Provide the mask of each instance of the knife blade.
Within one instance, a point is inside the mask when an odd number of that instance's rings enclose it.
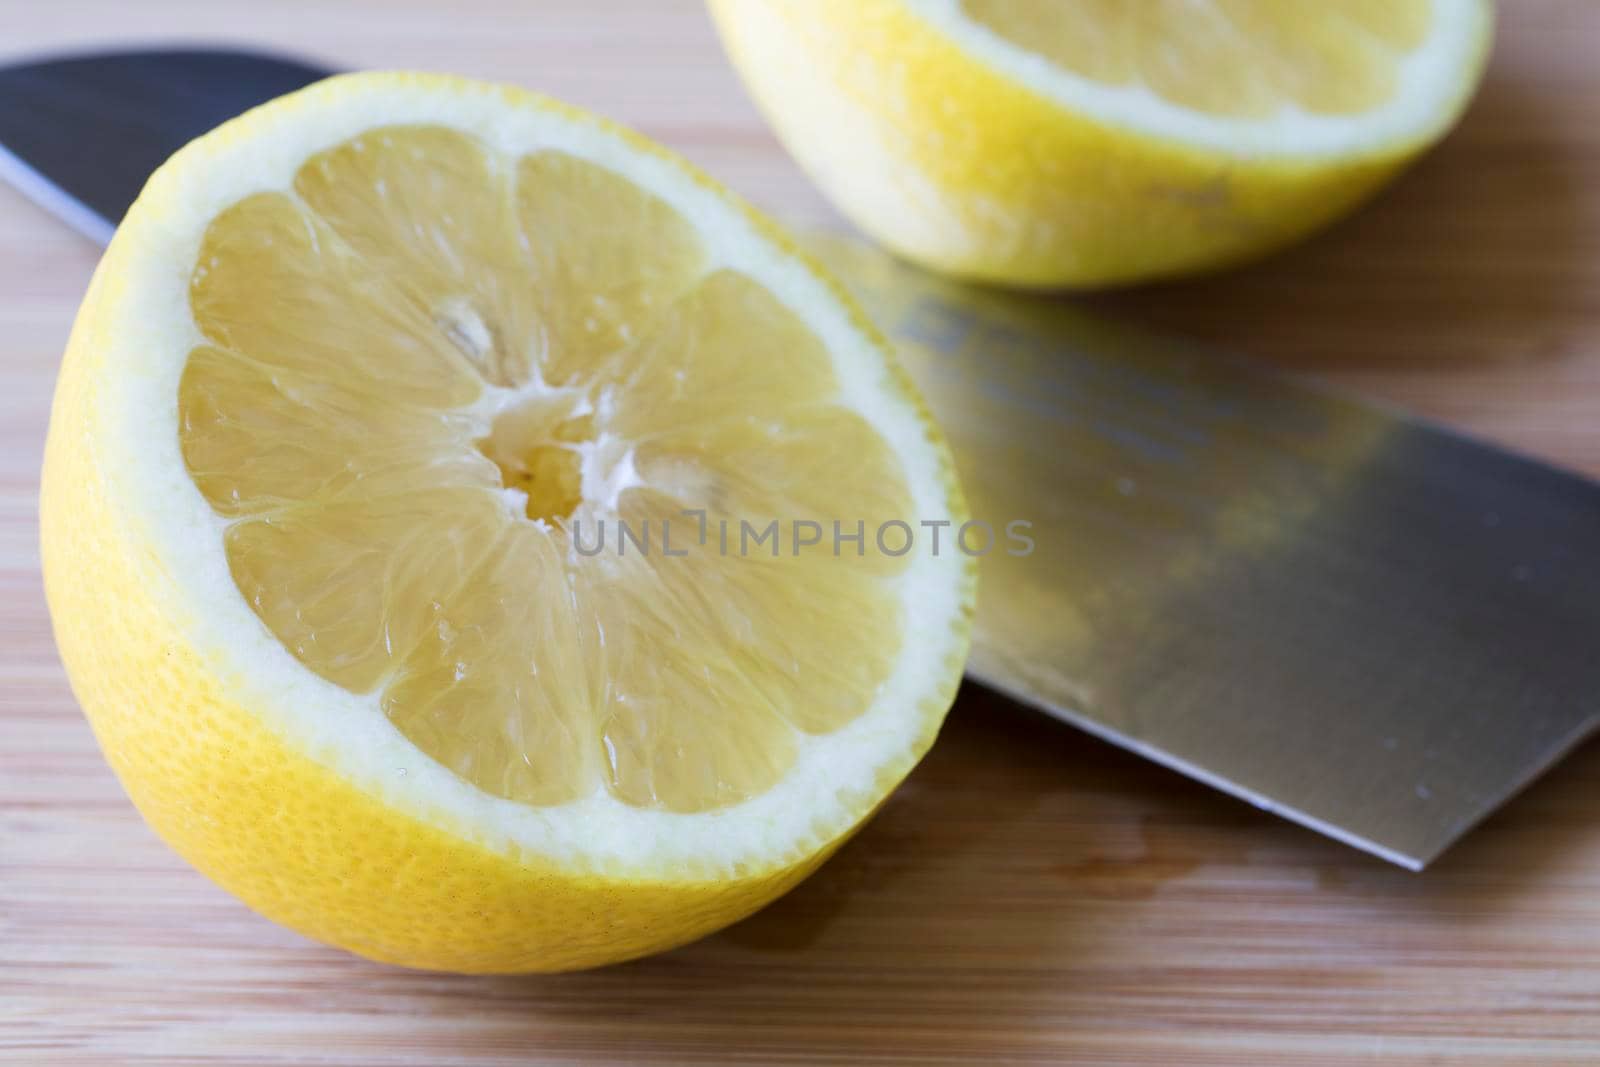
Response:
[[[981,560],[981,597],[969,675],[1015,698],[1285,817],[1416,870],[1600,726],[1600,559],[1600,485],[1423,423],[1376,410],[1180,341],[1147,336],[1055,300],[990,292],[935,279],[841,234],[812,234],[808,240],[888,332],[950,437],[975,516],[997,529],[1021,521],[1034,549],[1024,557],[992,549]],[[0,174],[94,239],[105,242],[154,165],[184,143],[238,112],[324,76],[325,70],[296,60],[245,52],[173,51],[83,55],[0,69]]]

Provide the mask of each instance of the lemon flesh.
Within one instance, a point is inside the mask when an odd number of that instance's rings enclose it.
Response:
[[[749,913],[806,876],[868,817],[929,747],[954,696],[967,648],[975,563],[955,553],[879,545],[875,526],[967,519],[947,448],[890,352],[846,298],[768,222],[665,150],[596,118],[519,90],[430,75],[375,73],[338,77],[246,114],[184,149],[156,173],[114,237],[80,310],[57,385],[41,491],[42,567],[61,658],[107,758],[145,819],[186,859],[260,912],[310,936],[383,961],[460,972],[550,971],[604,964],[681,944]]]
[[[531,804],[560,805],[603,785],[628,803],[690,813],[740,802],[768,788],[792,763],[797,733],[833,731],[863,710],[895,661],[900,635],[896,557],[811,547],[796,555],[788,529],[797,520],[878,524],[911,513],[899,462],[865,420],[842,406],[827,350],[796,315],[747,274],[711,267],[695,230],[666,203],[597,165],[551,149],[510,161],[445,128],[377,129],[308,160],[288,193],[262,194],[230,207],[209,226],[193,276],[190,307],[206,343],[191,351],[180,394],[181,439],[189,473],[222,517],[231,574],[258,616],[306,667],[352,692],[378,692],[384,712],[420,749],[487,792]],[[750,536],[776,519],[780,533],[750,550]],[[724,554],[723,528],[738,532]]]
[[[960,0],[966,16],[1016,46],[1037,53],[1063,69],[1088,80],[1118,87],[1143,87],[1171,105],[1219,116],[1265,117],[1290,107],[1312,114],[1348,115],[1377,109],[1395,95],[1404,58],[1426,40],[1430,21],[1430,0],[1324,0],[1313,5],[1276,0],[1091,0],[1085,3],[1041,3],[1036,0]]]
[[[1250,259],[1302,237],[1354,208],[1447,131],[1462,112],[1484,68],[1494,20],[1489,0],[1077,0],[1057,3],[1037,0],[708,0],[729,55],[784,144],[842,212],[880,241],[921,264],[956,275],[1023,286],[1105,286],[1204,270]]]

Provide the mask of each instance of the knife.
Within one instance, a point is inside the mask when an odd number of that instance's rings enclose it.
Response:
[[[969,674],[982,683],[1282,816],[1417,870],[1600,725],[1600,485],[1416,421],[1387,414],[1185,343],[1146,336],[1055,301],[962,287],[919,272],[856,240],[824,233],[809,240],[891,336],[951,440],[975,516],[997,523],[1024,519],[1035,546],[1027,557],[992,551],[981,563],[981,597]],[[0,174],[96,241],[106,241],[150,171],[181,145],[236,113],[326,75],[315,65],[250,52],[168,51],[83,55],[0,69]]]

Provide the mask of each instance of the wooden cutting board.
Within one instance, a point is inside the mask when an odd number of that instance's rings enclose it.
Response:
[[[1413,876],[1283,823],[980,691],[965,692],[936,750],[870,826],[818,875],[760,915],[691,948],[602,972],[545,978],[470,979],[399,972],[310,943],[259,918],[186,867],[145,829],[100,758],[54,654],[37,572],[36,477],[56,362],[97,252],[0,187],[0,1059],[20,1063],[764,1063],[1447,1064],[1600,1063],[1600,746],[1583,749],[1423,875]],[[1242,273],[1093,300],[1108,311],[1248,351],[1600,476],[1600,2],[1519,0],[1504,5],[1502,37],[1483,96],[1452,140],[1364,214],[1305,247]],[[756,118],[695,2],[586,0],[227,4],[201,0],[3,2],[0,59],[109,41],[254,40],[348,65],[429,67],[521,82],[615,116],[680,149],[762,205],[797,222],[832,218]]]

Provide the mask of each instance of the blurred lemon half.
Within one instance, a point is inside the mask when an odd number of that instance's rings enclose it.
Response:
[[[1481,77],[1492,35],[1493,9],[1484,0],[709,0],[727,50],[782,141],[838,207],[866,231],[911,260],[958,276],[1026,286],[1103,286],[1196,271],[1244,260],[1297,239],[1351,210],[1450,128]]]
[[[306,934],[384,961],[458,971],[556,970],[606,963],[678,944],[745,915],[801,879],[868,816],[929,746],[953,697],[965,655],[974,576],[969,559],[905,545],[895,524],[966,517],[946,447],[890,353],[846,299],[769,224],[665,150],[605,122],[526,92],[436,76],[365,73],[331,80],[253,111],[182,150],[154,176],[112,241],[78,316],[55,397],[42,487],[43,570],[62,656],[107,757],[148,822],[193,864],[262,912]]]

